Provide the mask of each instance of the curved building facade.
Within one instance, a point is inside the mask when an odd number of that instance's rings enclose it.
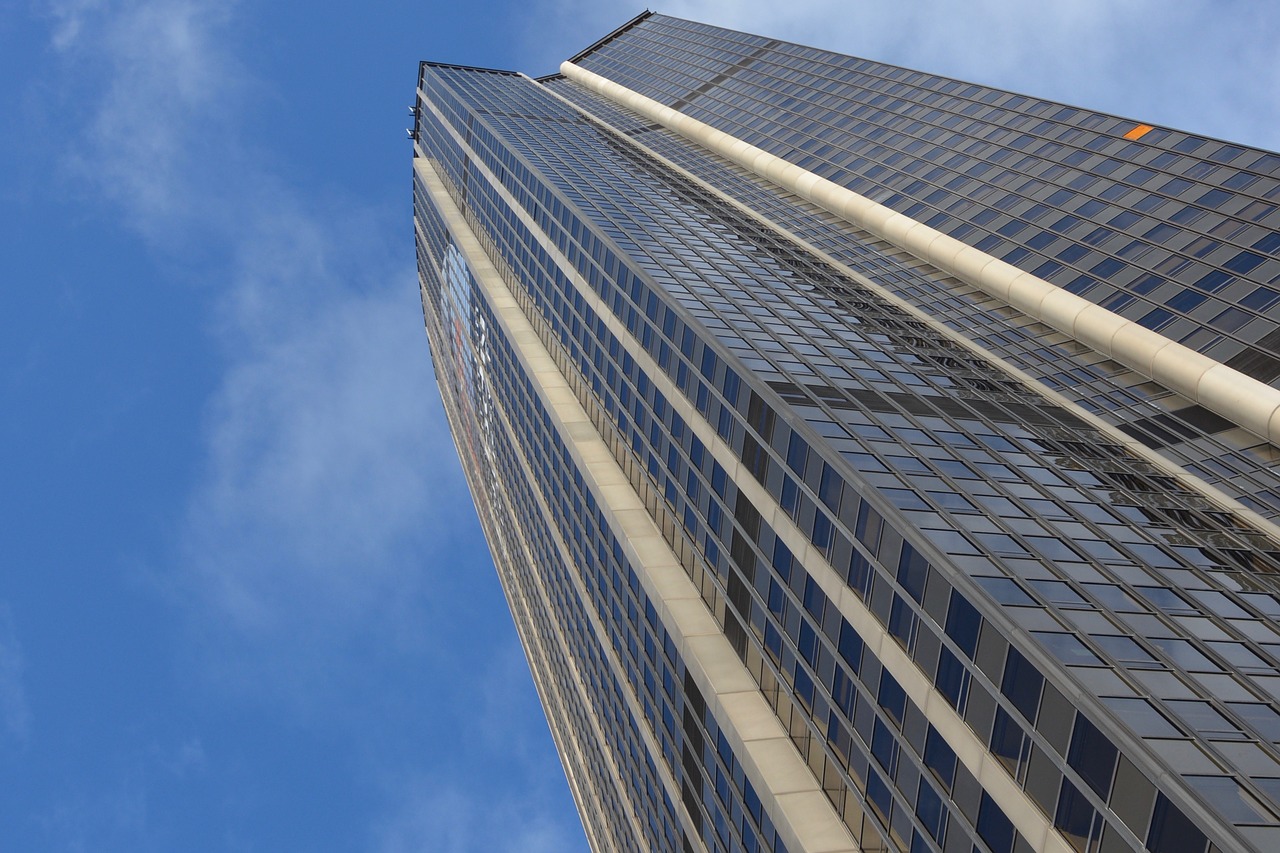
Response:
[[[1280,849],[1280,476],[1280,155],[1044,100],[646,12],[544,76],[425,62],[420,67],[413,133],[415,229],[424,314],[437,378],[464,468],[589,839],[596,850],[793,851],[1268,851]]]

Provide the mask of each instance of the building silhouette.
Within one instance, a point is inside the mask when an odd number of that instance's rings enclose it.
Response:
[[[646,12],[543,77],[428,62],[421,64],[413,130],[415,231],[427,337],[453,435],[590,842],[598,850],[1146,851],[1176,853],[1280,850],[1280,478],[1280,212],[1280,155],[1067,105]]]

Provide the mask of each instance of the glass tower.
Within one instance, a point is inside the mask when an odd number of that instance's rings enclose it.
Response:
[[[589,839],[597,850],[793,851],[1280,851],[1280,293],[1280,155],[1080,108],[647,12],[542,77],[427,62],[420,66],[414,124],[414,213],[420,284],[431,354],[458,450]]]

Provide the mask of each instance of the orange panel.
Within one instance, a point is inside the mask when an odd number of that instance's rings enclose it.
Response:
[[[1150,131],[1154,129],[1152,126],[1144,124],[1139,124],[1124,135],[1124,139],[1135,140],[1140,138]]]

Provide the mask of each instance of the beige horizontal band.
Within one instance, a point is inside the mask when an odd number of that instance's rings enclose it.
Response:
[[[1104,308],[746,142],[567,61],[560,66],[563,76],[614,102],[620,104],[841,217],[1051,327],[1280,447],[1280,391]]]

